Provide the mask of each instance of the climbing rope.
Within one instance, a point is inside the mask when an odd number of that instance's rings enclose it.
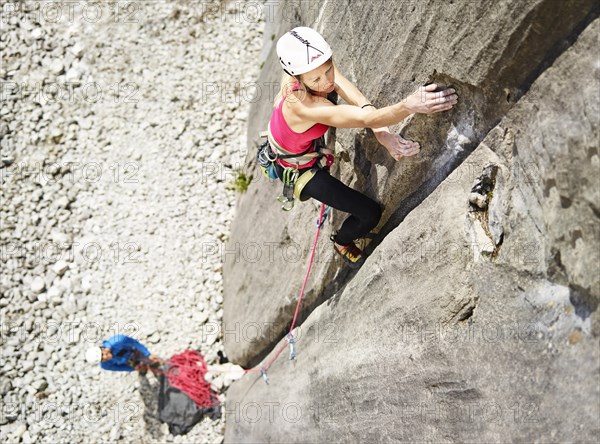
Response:
[[[293,332],[303,297],[314,260],[314,257],[321,229],[330,211],[330,207],[326,207],[322,202],[319,217],[317,220],[317,230],[313,244],[307,269],[299,296],[292,323],[289,331],[285,338],[290,347],[290,360],[295,359],[296,355],[294,346],[295,340]],[[261,366],[250,369],[246,369],[244,373],[255,372],[260,372],[262,377],[266,384],[269,384],[269,380],[267,372],[272,364],[287,346],[285,343],[280,346],[272,357],[268,360],[266,364]]]
[[[219,403],[212,394],[210,384],[204,378],[208,370],[207,366],[202,357],[197,351],[187,350],[179,354],[173,356],[167,361],[157,360],[165,365],[166,372],[149,366],[143,365],[155,373],[165,375],[168,379],[170,385],[179,389],[186,394],[200,407],[210,407]],[[260,372],[265,383],[270,384],[267,372],[270,367],[288,345],[290,346],[290,360],[295,359],[295,340],[293,332],[312,266],[321,229],[331,209],[322,204],[317,222],[317,230],[311,252],[308,266],[301,289],[291,326],[286,338],[287,343],[282,344],[271,358],[262,366],[244,370],[244,373],[255,372]]]
[[[169,367],[167,368],[166,375],[171,386],[179,389],[186,394],[200,407],[207,407],[212,406],[214,397],[211,394],[211,389],[210,384],[204,378],[208,370],[205,362],[201,355],[196,351],[192,350],[187,350],[179,354],[172,356],[169,360]]]
[[[185,350],[184,352],[174,355],[166,361],[158,359],[154,362],[161,363],[164,370],[157,368],[146,362],[140,364],[139,368],[145,370],[149,370],[156,374],[165,376],[171,386],[180,390],[196,403],[197,407],[204,408],[219,405],[217,398],[212,392],[210,383],[204,379],[208,368],[202,356],[198,351],[192,350]]]

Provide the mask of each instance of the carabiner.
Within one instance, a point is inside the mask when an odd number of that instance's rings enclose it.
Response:
[[[263,379],[267,385],[269,384],[269,380],[266,369],[261,369],[261,375]]]
[[[287,340],[290,346],[290,355],[289,359],[291,360],[295,360],[296,356],[295,348],[294,343],[295,345],[295,339],[294,337],[290,332],[287,336]]]

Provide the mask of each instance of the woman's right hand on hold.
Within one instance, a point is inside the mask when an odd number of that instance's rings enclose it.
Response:
[[[438,88],[438,84],[431,84],[429,85],[420,87],[407,98],[405,104],[411,113],[418,113],[429,114],[437,112],[449,110],[457,103],[458,97],[455,90],[452,88],[437,92],[433,92]]]

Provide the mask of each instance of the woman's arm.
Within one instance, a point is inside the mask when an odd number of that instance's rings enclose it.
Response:
[[[357,87],[344,76],[341,74],[334,62],[334,77],[336,86],[335,90],[348,104],[360,107],[368,103],[370,103],[366,97],[359,91]]]
[[[377,110],[370,107],[362,109],[352,105],[335,105],[327,100],[321,100],[311,103],[305,103],[299,100],[290,103],[290,107],[296,115],[303,120],[315,123],[319,123],[338,128],[363,128],[380,127],[399,122],[411,114],[403,103],[397,104]]]
[[[437,87],[436,83],[424,87],[420,87],[406,99],[397,103],[380,109],[376,109],[372,107],[360,108],[350,105],[335,105],[326,99],[310,100],[306,97],[298,100],[291,100],[288,105],[297,116],[306,121],[323,124],[340,128],[379,128],[398,123],[413,113],[423,113],[428,114],[450,109],[457,101],[455,90],[451,88],[440,92],[433,92]]]
[[[334,67],[336,88],[336,92],[349,104],[361,107],[367,104],[373,105],[371,103],[358,88],[343,75],[337,68],[334,62]],[[378,128],[371,128],[377,138],[383,137],[382,133],[389,133],[389,128],[385,127]],[[377,108],[374,105],[368,107],[372,110]],[[383,143],[383,140],[379,141]]]
[[[334,62],[334,71],[335,75],[336,91],[347,103],[360,107],[371,103],[357,87],[351,82],[339,71]],[[382,127],[380,128],[372,128],[374,133],[390,130],[386,127]],[[368,108],[376,109],[375,105]]]

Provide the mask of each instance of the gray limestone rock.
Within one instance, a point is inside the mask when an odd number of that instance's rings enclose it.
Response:
[[[400,101],[427,80],[454,86],[459,95],[459,103],[451,112],[428,115],[415,115],[402,124],[402,134],[421,143],[421,153],[395,162],[367,129],[339,129],[330,134],[330,145],[340,146],[332,173],[343,182],[380,202],[385,209],[369,252],[454,169],[458,167],[515,104],[534,80],[557,56],[598,13],[595,1],[583,1],[578,8],[552,0],[521,2],[509,0],[488,4],[466,1],[446,3],[431,0],[414,6],[405,2],[387,3],[384,9],[376,2],[362,2],[346,7],[335,1],[322,4],[283,2],[275,10],[274,40],[304,19],[315,24],[332,46],[337,66],[377,106],[382,107]],[[282,212],[276,199],[282,187],[279,181],[272,184],[257,172],[256,179],[239,199],[231,236],[224,248],[224,308],[223,329],[238,332],[224,337],[226,351],[232,361],[245,366],[255,365],[285,333],[293,316],[315,229],[316,210],[313,205],[297,203],[290,213]],[[317,305],[343,287],[351,272],[343,269],[330,244],[322,241],[303,302],[302,320]],[[253,105],[249,120],[247,161],[252,162],[259,133],[265,130],[272,111],[274,97],[265,93]],[[273,46],[257,83],[267,85],[280,80],[281,72]],[[335,210],[322,235],[326,239],[348,216]],[[498,225],[494,209],[491,232],[494,243],[499,243],[510,227]],[[326,19],[344,23],[344,27],[326,26]],[[573,200],[563,193],[563,205]],[[534,29],[553,29],[538,34]]]
[[[481,142],[477,148],[388,234],[344,288],[316,307],[296,329],[296,361],[289,362],[285,351],[268,370],[270,385],[265,385],[258,372],[249,372],[228,390],[226,443],[286,441],[293,433],[308,442],[466,441],[592,441],[600,433],[598,376],[600,322],[597,308],[600,297],[597,268],[600,259],[598,230],[600,191],[595,185],[599,167],[597,150],[600,110],[596,92],[600,67],[595,52],[600,22],[597,18],[579,36],[576,42],[551,64]],[[499,170],[486,211],[473,211],[467,200],[474,182],[491,164]],[[255,348],[246,343],[236,344],[225,343],[243,363]],[[475,250],[471,234],[488,239],[487,256]],[[482,52],[479,59],[490,60],[490,53]],[[251,277],[265,283],[260,275]]]

